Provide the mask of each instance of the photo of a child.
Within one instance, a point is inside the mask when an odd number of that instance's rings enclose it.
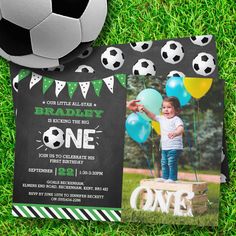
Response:
[[[127,103],[125,128],[126,128],[125,140],[123,176],[122,217],[125,221],[136,221],[175,224],[183,223],[184,216],[184,224],[217,225],[219,194],[220,158],[220,150],[222,134],[223,107],[221,102],[223,98],[220,82],[216,82],[211,85],[211,79],[193,78],[179,78],[173,77],[164,79],[160,77],[151,77],[129,76],[128,81]],[[203,83],[205,88],[209,88],[196,99],[194,93],[190,95],[184,86],[184,81],[188,81],[194,84],[194,89],[203,90]]]
[[[178,164],[178,159],[183,149],[183,142],[182,138],[184,131],[184,126],[183,122],[180,117],[176,116],[180,114],[180,102],[176,97],[172,96],[173,97],[165,97],[162,104],[162,115],[156,115],[140,104],[138,104],[139,100],[133,100],[127,103],[127,108],[133,111],[143,112],[152,120],[156,121],[160,123],[161,135],[162,157],[161,161],[162,173],[162,178],[157,179],[160,181],[173,182],[177,180]]]

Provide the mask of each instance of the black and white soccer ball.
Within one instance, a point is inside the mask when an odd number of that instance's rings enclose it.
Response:
[[[46,68],[58,66],[66,63],[77,57],[79,53],[83,52],[98,36],[104,24],[107,12],[107,0],[70,0],[66,1],[52,0],[40,0],[42,1],[22,0],[18,1],[12,0],[0,0],[0,56],[19,65],[36,68]]]
[[[199,53],[196,58],[195,57],[192,63],[193,68],[196,73],[203,76],[208,76],[213,73],[216,67],[216,65],[215,58],[210,54],[204,52],[200,53]]]
[[[107,69],[112,70],[117,70],[122,67],[122,66],[124,63],[124,55],[121,49],[114,47],[109,47],[102,53],[101,58],[101,62],[103,66]]]
[[[19,79],[17,75],[12,81],[12,85],[14,90],[18,93],[18,87]]]
[[[132,69],[132,73],[135,75],[152,76],[154,76],[156,73],[156,68],[155,64],[150,60],[148,59],[139,59],[135,65],[134,65]]]
[[[46,131],[44,132],[43,137],[43,143],[44,143],[46,147],[53,149],[57,149],[61,147],[64,144],[65,140],[65,136],[64,132],[60,129],[56,127],[51,127]]]
[[[184,55],[184,49],[181,43],[174,41],[168,41],[161,49],[161,55],[164,61],[171,64],[176,64],[180,62],[183,59]]]
[[[149,50],[152,46],[153,42],[151,41],[147,41],[145,42],[138,42],[130,43],[131,48],[136,51],[141,52],[145,52]]]
[[[95,73],[95,71],[91,66],[85,65],[80,65],[76,70],[75,72],[91,73]]]
[[[209,44],[212,39],[213,36],[211,35],[203,35],[201,36],[194,36],[190,37],[190,41],[191,40],[193,44],[200,46],[204,46],[208,44]]]
[[[65,66],[63,65],[59,65],[59,66],[48,68],[44,68],[41,70],[45,71],[50,72],[56,71],[54,72],[63,72],[65,68]]]
[[[83,52],[78,55],[78,58],[84,59],[88,57],[92,54],[93,50],[93,48],[92,47],[88,47],[88,48],[83,51]]]
[[[179,71],[173,70],[175,71],[168,72],[170,73],[166,76],[169,77],[179,77],[184,78],[185,76],[185,74]]]

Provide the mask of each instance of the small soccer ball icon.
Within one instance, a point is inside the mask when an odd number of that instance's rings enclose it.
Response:
[[[101,62],[103,66],[107,69],[112,70],[117,70],[122,67],[122,66],[124,62],[124,55],[121,49],[114,47],[109,47],[105,50],[106,51],[102,53],[101,58]]]
[[[133,50],[140,52],[144,52],[148,51],[151,47],[153,43],[152,41],[148,41],[144,42],[140,42],[130,43],[130,47],[131,46]]]
[[[55,67],[68,62],[74,59],[88,47],[98,36],[104,24],[107,12],[107,0],[72,0],[68,1],[50,0],[33,1],[31,0],[22,0],[18,1],[12,0],[1,0],[0,5],[0,55],[6,59],[20,65],[35,68],[44,68]]]
[[[92,54],[93,50],[93,48],[92,47],[88,47],[87,49],[80,54],[79,53],[78,58],[84,59],[88,57]]]
[[[155,65],[151,60],[145,59],[141,59],[139,60],[138,60],[136,64],[133,67],[132,71],[134,75],[153,76],[156,74],[156,69]]]
[[[168,41],[161,49],[161,55],[164,61],[171,64],[176,64],[180,62],[183,59],[184,55],[184,49],[181,43],[174,41]]]
[[[194,36],[190,37],[190,41],[191,40],[193,44],[200,46],[204,46],[208,44],[209,44],[212,39],[212,35],[204,35],[200,36]]]
[[[65,67],[63,66],[65,65],[59,65],[59,66],[48,68],[44,68],[41,70],[45,71],[50,72],[56,71],[54,72],[63,72]]]
[[[80,65],[76,70],[75,72],[91,73],[95,73],[95,70],[90,66],[84,65]]]
[[[65,140],[65,136],[64,132],[60,129],[56,127],[51,127],[46,131],[44,132],[43,137],[43,143],[49,148],[53,149],[57,149],[59,148],[64,144]]]
[[[185,74],[179,71],[173,70],[175,71],[168,72],[170,73],[166,76],[169,77],[180,77],[184,78],[185,76]]]
[[[17,75],[12,81],[13,90],[14,89],[17,93],[18,91],[18,85],[19,79]]]
[[[192,63],[192,66],[195,72],[200,75],[204,76],[208,76],[213,73],[216,67],[216,63],[214,57],[210,54],[203,52],[201,53],[199,53],[196,58],[195,57]]]

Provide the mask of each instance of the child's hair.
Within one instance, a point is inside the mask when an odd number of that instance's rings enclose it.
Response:
[[[163,102],[167,102],[171,103],[175,110],[176,114],[179,114],[181,111],[181,105],[178,99],[179,98],[177,98],[173,96],[168,96],[170,97],[165,97],[163,100]]]

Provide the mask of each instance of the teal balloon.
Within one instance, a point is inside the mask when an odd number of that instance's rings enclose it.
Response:
[[[141,91],[138,95],[136,99],[141,101],[138,103],[144,105],[145,108],[156,115],[158,115],[160,114],[163,100],[162,96],[157,90],[150,88],[149,88]],[[148,117],[147,117],[145,113],[140,113],[140,114],[145,120],[149,121],[152,120]]]
[[[183,78],[179,77],[172,77],[168,79],[166,85],[166,92],[167,96],[173,96],[177,97],[182,107],[183,106],[187,104],[188,104],[191,99],[191,96],[185,88],[183,81]]]
[[[130,137],[131,138],[138,143],[142,143],[146,142],[149,137],[151,133],[151,124],[140,116],[139,113],[132,113],[127,117],[125,125],[126,129],[127,132]]]

